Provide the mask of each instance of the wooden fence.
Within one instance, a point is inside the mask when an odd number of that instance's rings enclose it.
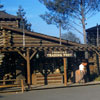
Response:
[[[24,82],[25,80],[20,79],[22,80],[10,79],[8,80],[0,80],[0,88],[3,88],[1,89],[6,88],[7,89],[8,88],[17,87],[21,87],[21,89],[22,93],[23,93],[25,89]],[[21,84],[18,84],[18,80],[20,83]]]

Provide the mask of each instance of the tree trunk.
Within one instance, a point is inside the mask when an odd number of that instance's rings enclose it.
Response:
[[[82,0],[81,1],[81,11],[82,21],[81,19],[82,23],[83,30],[84,40],[84,44],[86,44],[87,43],[86,38],[86,33],[85,24],[85,20],[84,9],[83,5]]]
[[[84,18],[82,18],[82,24],[84,37],[84,44],[86,44],[87,43],[86,38],[86,34],[85,23]]]
[[[59,39],[60,42],[60,46],[62,44],[61,41],[61,23],[59,23],[59,35],[60,41]]]

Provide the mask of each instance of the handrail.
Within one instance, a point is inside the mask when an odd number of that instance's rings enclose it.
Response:
[[[0,82],[12,81],[16,81],[16,79],[10,79],[6,80],[0,80]]]
[[[8,79],[4,80],[0,80],[0,82],[9,81],[15,81],[24,80],[25,82],[25,79]]]
[[[21,80],[15,79],[9,79],[7,80],[0,80],[0,82],[6,82],[17,81],[15,82],[20,81],[21,81],[21,82],[20,86],[19,84],[4,84],[0,85],[0,88],[4,88],[13,87],[21,86],[21,89],[22,93],[23,93],[25,89],[24,85],[24,81],[26,80],[22,79]]]

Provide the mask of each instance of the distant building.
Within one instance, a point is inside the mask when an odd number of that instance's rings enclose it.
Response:
[[[87,44],[91,45],[95,45],[95,46],[99,45],[100,39],[100,25],[96,26],[90,28],[86,30],[87,34]]]

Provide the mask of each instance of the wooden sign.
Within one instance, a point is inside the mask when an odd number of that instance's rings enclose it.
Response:
[[[46,57],[73,57],[73,52],[71,51],[48,51],[45,53]]]

